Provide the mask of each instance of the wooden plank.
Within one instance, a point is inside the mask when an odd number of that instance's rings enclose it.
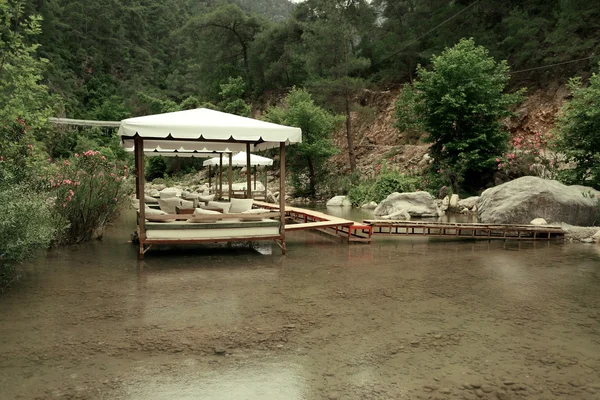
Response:
[[[224,214],[216,215],[221,219],[229,219],[252,218],[276,218],[280,216],[280,212],[264,212],[266,213],[250,214],[237,213],[229,214]],[[159,219],[165,221],[179,220],[189,218],[191,217],[189,215],[173,214],[168,214],[164,215],[153,215],[151,219]],[[202,214],[198,215],[194,215],[194,218],[198,220],[206,219],[207,220],[214,220],[216,214]],[[141,214],[139,209],[137,212]]]
[[[147,222],[146,224],[147,230],[183,230],[206,229],[220,229],[243,228],[270,227],[279,226],[279,221],[268,220],[270,221],[265,221],[227,222],[213,223],[215,222],[204,223],[199,223],[179,222],[175,221],[169,222]]]
[[[344,222],[332,221],[322,221],[318,222],[304,223],[295,224],[291,224],[286,226],[286,231],[294,231],[310,229],[324,228],[328,227],[345,226],[351,226],[353,222],[351,221]]]

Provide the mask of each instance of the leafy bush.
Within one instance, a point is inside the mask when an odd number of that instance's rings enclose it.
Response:
[[[496,169],[495,158],[500,156],[505,149],[508,136],[500,121],[505,117],[511,115],[509,108],[521,100],[522,92],[511,94],[504,93],[509,80],[508,66],[506,61],[496,62],[484,47],[475,45],[473,39],[462,39],[458,44],[443,51],[441,55],[432,57],[432,71],[419,66],[417,71],[418,77],[414,84],[414,90],[403,89],[396,105],[397,127],[404,131],[412,127],[417,130],[422,128],[428,133],[426,140],[431,143],[430,153],[434,160],[434,168],[452,170],[457,179],[451,183],[454,192],[458,192],[458,184],[461,179],[468,186],[477,187],[489,181]]]
[[[327,159],[338,152],[331,139],[332,134],[344,118],[333,114],[318,106],[306,90],[293,88],[285,98],[281,107],[271,107],[267,110],[266,119],[271,122],[302,128],[302,142],[289,147],[286,162],[292,177],[292,182],[297,196],[310,197],[315,198],[318,184],[326,173],[324,166]]]
[[[392,193],[397,192],[411,192],[422,189],[424,182],[420,177],[404,174],[394,169],[389,170],[384,166],[380,166],[381,172],[375,179],[367,180],[360,183],[351,188],[348,193],[348,197],[354,206],[358,206],[371,201],[380,202]]]
[[[96,231],[103,228],[105,224],[118,215],[121,206],[127,202],[129,193],[125,181],[129,172],[127,165],[121,162],[111,162],[97,151],[88,150],[81,155],[77,154],[73,157],[63,162],[55,175],[47,178],[47,187],[56,195],[54,210],[68,226],[63,235],[56,240],[61,243],[79,243],[91,239]]]
[[[590,78],[588,87],[583,87],[580,78],[574,78],[569,81],[569,88],[573,95],[572,99],[565,103],[558,115],[556,129],[558,133],[558,140],[557,144],[558,150],[564,153],[569,161],[573,161],[576,165],[572,172],[571,183],[590,185],[600,189],[600,107],[600,75],[596,73]]]
[[[167,166],[164,157],[150,157],[147,164],[145,175],[146,179],[150,181],[154,180],[158,178],[163,178],[167,170]]]
[[[558,155],[548,149],[549,142],[552,140],[552,135],[536,132],[532,135],[519,135],[515,137],[509,150],[500,157],[496,158],[498,174],[508,180],[515,179],[524,176],[539,176],[548,179],[556,179],[557,173]]]
[[[32,192],[31,188],[20,186],[0,187],[0,204],[2,204],[2,211],[0,215],[0,290],[6,287],[16,276],[15,265],[33,256],[40,251],[48,248],[54,236],[59,230],[57,219],[51,212],[45,197],[40,193]]]

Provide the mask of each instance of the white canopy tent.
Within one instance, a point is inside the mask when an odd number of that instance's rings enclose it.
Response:
[[[250,166],[270,166],[274,164],[272,159],[254,154],[250,154]],[[232,166],[237,167],[243,167],[247,166],[247,152],[240,152],[232,157]],[[213,165],[211,166],[219,165],[220,159],[219,157],[215,157],[210,159],[203,162],[203,165],[206,166]],[[229,165],[229,160],[225,159],[225,164]]]
[[[238,116],[207,109],[190,110],[132,118],[121,121],[118,133],[122,140],[123,148],[135,152],[136,186],[136,193],[141,202],[144,198],[144,156],[146,152],[168,153],[196,151],[200,153],[207,152],[220,152],[220,164],[222,165],[223,154],[241,150],[246,152],[246,165],[250,170],[251,150],[255,151],[278,147],[280,151],[280,226],[278,236],[267,238],[281,241],[282,251],[285,255],[285,144],[301,143],[303,134],[300,129]],[[146,247],[156,243],[192,243],[202,241],[226,241],[249,240],[247,236],[220,238],[187,239],[183,241],[179,239],[155,239],[146,237],[145,220],[145,207],[140,205],[138,234],[140,245],[140,258],[145,253]],[[251,176],[248,175],[247,186],[250,195]]]
[[[203,162],[203,165],[208,167],[220,165],[224,162],[227,166],[228,164],[230,171],[232,166],[235,167],[246,167],[249,165],[254,167],[254,190],[257,191],[257,166],[270,166],[274,164],[272,159],[254,154],[249,154],[249,163],[248,160],[248,153],[244,152],[239,152],[239,153],[228,159],[220,157],[215,157]],[[264,199],[267,200],[267,187],[268,183],[267,172],[265,169],[264,180]],[[229,186],[229,195],[231,199],[233,194],[232,183],[230,179]],[[245,188],[248,197],[252,197],[252,190],[248,190],[248,185]],[[247,169],[248,176],[250,176],[250,169]]]

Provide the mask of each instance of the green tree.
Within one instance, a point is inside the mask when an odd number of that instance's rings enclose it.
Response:
[[[304,176],[308,177],[308,184],[306,189],[296,186],[296,195],[302,195],[315,196],[318,182],[325,172],[325,163],[329,157],[336,154],[337,150],[333,144],[331,138],[332,133],[343,120],[341,116],[333,115],[315,104],[311,96],[306,90],[293,88],[285,98],[281,107],[272,107],[267,110],[266,119],[271,122],[302,128],[302,143],[289,147],[289,157],[287,161],[296,185],[302,185]]]
[[[576,166],[572,171],[574,175],[570,183],[587,184],[600,189],[600,76],[597,72],[590,77],[589,86],[583,86],[580,77],[571,79],[568,86],[572,94],[572,98],[565,103],[558,115],[556,129],[558,136],[557,146],[558,150],[566,155],[569,161],[575,162]]]
[[[478,188],[490,180],[497,165],[495,161],[507,146],[508,134],[502,125],[501,119],[511,115],[510,107],[516,104],[522,96],[522,91],[512,94],[505,93],[509,78],[508,67],[506,61],[496,62],[483,46],[476,46],[473,39],[463,39],[452,48],[448,48],[438,56],[433,57],[431,71],[419,66],[417,72],[418,78],[414,84],[415,94],[404,99],[412,99],[417,103],[413,106],[398,102],[397,107],[398,122],[400,126],[408,126],[410,114],[405,111],[413,109],[416,113],[416,120],[428,134],[426,140],[431,143],[430,153],[434,159],[434,168],[450,171],[450,182],[455,192],[462,180],[469,188]]]
[[[245,85],[242,77],[233,78],[229,77],[226,83],[222,83],[220,86],[221,90],[219,94],[221,98],[221,101],[218,106],[225,112],[242,116],[249,117],[251,116],[251,105],[245,102],[243,98],[245,90]]]
[[[40,83],[45,62],[36,56],[38,45],[36,37],[40,32],[40,16],[25,16],[24,11],[24,2],[11,0],[0,3],[0,202],[3,208],[0,218],[0,291],[16,276],[14,265],[32,256],[49,245],[57,228],[47,205],[47,198],[37,184],[39,175],[46,166],[46,156],[35,141],[36,136],[41,137],[47,126],[47,119],[52,111],[52,102],[45,86]]]
[[[351,114],[353,102],[353,96],[365,86],[366,82],[360,75],[370,64],[369,59],[361,56],[358,45],[361,40],[361,27],[369,26],[374,16],[367,2],[363,0],[308,0],[301,5],[306,9],[303,38],[306,49],[306,63],[309,74],[309,80],[308,84],[312,91],[319,96],[321,102],[336,112],[345,113],[345,127],[350,168],[353,173],[356,168],[356,159]]]

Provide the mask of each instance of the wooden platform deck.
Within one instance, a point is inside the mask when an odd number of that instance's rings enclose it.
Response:
[[[453,237],[479,239],[526,240],[545,240],[560,239],[564,238],[564,232],[562,228],[558,226],[514,225],[490,224],[476,223],[446,223],[436,222],[414,221],[376,220],[365,220],[362,222],[373,227],[373,234],[382,235],[422,236]]]
[[[371,239],[372,228],[368,225],[330,215],[317,211],[297,207],[287,206],[285,208],[286,218],[293,220],[296,223],[290,224],[286,224],[285,231],[318,230],[344,239],[350,242],[364,242],[369,243]],[[255,200],[254,203],[257,207],[275,210],[279,210],[279,205]]]

